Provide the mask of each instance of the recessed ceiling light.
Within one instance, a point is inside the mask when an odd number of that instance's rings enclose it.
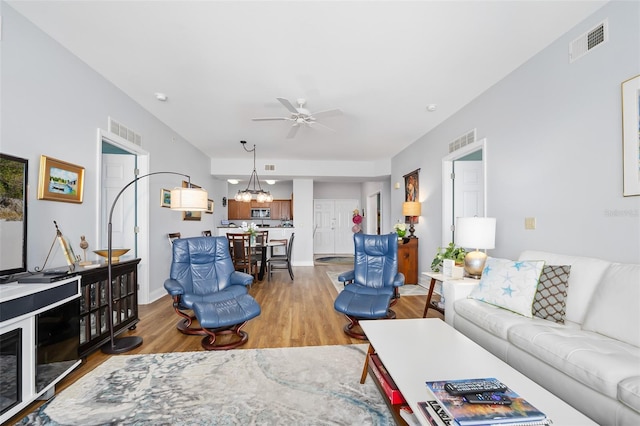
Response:
[[[235,179],[228,179],[227,182],[231,184],[235,185],[239,183],[239,180]]]
[[[168,101],[167,100],[168,98],[166,94],[160,92],[156,92],[155,95],[156,99],[162,102]]]
[[[265,180],[266,183],[270,185],[274,185],[276,182],[276,180]]]
[[[437,110],[437,105],[435,104],[428,104],[426,108],[428,112],[433,112]]]

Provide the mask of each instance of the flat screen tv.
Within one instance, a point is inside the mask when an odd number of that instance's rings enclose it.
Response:
[[[14,274],[27,271],[27,207],[28,161],[29,160],[0,153],[0,282]]]

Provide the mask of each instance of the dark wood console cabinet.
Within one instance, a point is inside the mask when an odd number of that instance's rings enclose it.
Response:
[[[398,272],[404,273],[405,279],[405,284],[418,284],[418,238],[403,238],[402,240],[398,240]]]
[[[107,288],[108,274],[108,269],[106,264],[97,268],[91,269],[84,269],[78,272],[81,277],[80,321],[80,337],[79,356],[84,357],[98,349],[110,339],[107,314],[108,310]],[[128,329],[134,329],[138,321],[137,280],[137,269],[140,259],[126,260],[112,265],[112,283],[114,334],[116,335]]]

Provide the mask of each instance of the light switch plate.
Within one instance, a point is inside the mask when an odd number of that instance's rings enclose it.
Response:
[[[536,228],[536,218],[534,217],[526,217],[525,220],[525,229],[528,230],[535,230]]]

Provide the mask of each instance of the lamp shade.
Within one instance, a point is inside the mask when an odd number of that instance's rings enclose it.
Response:
[[[455,229],[455,244],[460,247],[466,248],[483,249],[491,249],[495,248],[495,240],[496,218],[474,217],[458,217]]]
[[[402,214],[405,216],[420,216],[421,214],[421,204],[422,203],[413,201],[414,202],[404,202],[402,208]]]
[[[174,188],[171,192],[171,204],[170,208],[173,210],[184,211],[207,211],[208,196],[206,191],[200,188]]]

